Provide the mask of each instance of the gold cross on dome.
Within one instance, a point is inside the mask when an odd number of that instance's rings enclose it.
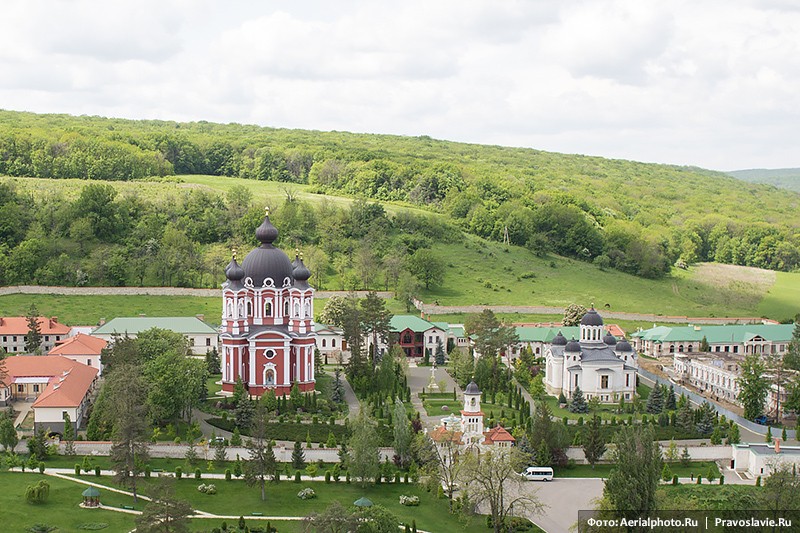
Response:
[[[265,206],[264,211],[265,209],[265,216],[267,216],[267,218],[270,214],[270,208],[269,206]]]
[[[232,257],[234,261],[236,260],[237,256],[237,249],[238,248],[234,247],[232,249]]]

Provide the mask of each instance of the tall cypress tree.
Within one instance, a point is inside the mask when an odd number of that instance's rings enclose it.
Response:
[[[41,327],[38,320],[39,314],[38,310],[34,304],[32,304],[26,316],[28,331],[25,336],[25,352],[33,354],[33,353],[40,354],[41,352],[41,346],[42,340]]]
[[[647,412],[651,414],[660,414],[664,408],[664,397],[662,388],[659,384],[655,384],[648,397],[646,407]]]
[[[297,469],[301,469],[305,467],[305,458],[303,449],[300,441],[296,441],[295,440],[291,458],[293,468]]]
[[[586,458],[589,462],[593,469],[595,464],[606,451],[606,444],[601,425],[602,423],[601,418],[595,414],[592,418],[589,424],[584,427],[583,447]]]

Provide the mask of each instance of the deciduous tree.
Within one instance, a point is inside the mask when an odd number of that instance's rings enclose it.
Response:
[[[614,509],[624,516],[657,510],[656,492],[663,467],[660,446],[655,442],[652,426],[623,426],[618,429],[614,439],[615,447],[612,456],[614,466],[605,482],[603,494]]]
[[[744,409],[744,417],[749,420],[753,420],[764,412],[764,404],[770,387],[769,382],[765,376],[766,367],[758,354],[751,354],[746,356],[741,365],[741,373],[738,379],[740,390],[738,398]]]
[[[465,462],[461,472],[461,480],[469,494],[471,501],[477,505],[485,505],[489,510],[494,531],[498,533],[506,530],[505,522],[512,508],[516,512],[541,513],[544,509],[544,505],[532,491],[522,489],[523,478],[517,474],[527,463],[527,457],[517,449],[491,448],[479,454],[472,453],[464,454],[459,460]]]
[[[377,436],[374,423],[362,409],[356,418],[351,424],[352,433],[348,443],[349,453],[349,463],[348,470],[351,475],[360,482],[361,486],[365,487],[380,475],[380,461]]]

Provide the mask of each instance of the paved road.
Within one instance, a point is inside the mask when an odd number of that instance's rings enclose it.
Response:
[[[346,378],[344,371],[342,374],[342,382],[344,390],[344,399],[348,406],[348,418],[352,420],[358,415],[361,405],[354,391]]]
[[[572,526],[577,522],[579,510],[586,510],[595,508],[594,500],[602,496],[603,480],[595,478],[557,478],[549,482],[525,482],[521,487],[529,494],[535,496],[546,506],[542,514],[536,515],[528,512],[515,514],[524,515],[548,533],[569,533]]]

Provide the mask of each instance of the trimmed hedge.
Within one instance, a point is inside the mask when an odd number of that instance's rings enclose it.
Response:
[[[333,432],[338,443],[349,437],[349,431],[343,425],[301,424],[290,422],[271,422],[267,424],[267,433],[274,440],[296,441],[305,442],[308,435],[311,442],[327,442],[329,432]],[[233,431],[235,425],[233,420],[225,420],[221,418],[211,418],[206,421],[216,427],[228,431]],[[249,431],[241,431],[242,435],[249,436]]]

